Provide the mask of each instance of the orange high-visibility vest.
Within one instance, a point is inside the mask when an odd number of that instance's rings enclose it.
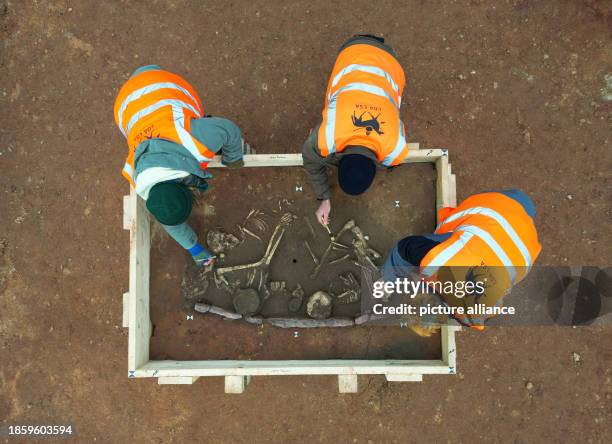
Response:
[[[204,117],[204,110],[200,99],[194,88],[182,77],[164,70],[148,70],[130,78],[121,88],[114,104],[114,114],[116,123],[127,140],[129,150],[122,174],[134,187],[134,157],[136,149],[143,140],[157,138],[173,141],[183,146],[200,162],[202,169],[206,168],[207,163],[214,157],[214,153],[190,134],[190,119]]]
[[[464,277],[467,270],[472,267],[487,275],[488,281],[483,298],[467,298],[461,302],[464,307],[475,302],[489,306],[501,305],[503,297],[518,283],[525,277],[541,250],[534,222],[519,202],[501,193],[488,192],[470,196],[456,208],[442,208],[439,212],[439,223],[435,234],[452,233],[451,237],[430,250],[420,263],[421,274],[431,282],[444,279],[439,274],[454,275],[452,279]],[[476,326],[483,325],[485,317],[477,316],[458,317],[462,322]],[[444,300],[451,305],[460,305],[460,300],[452,297]]]
[[[379,162],[387,166],[398,165],[408,152],[408,146],[406,142],[404,126],[399,116],[401,98],[405,84],[405,74],[399,62],[390,54],[376,46],[365,44],[356,44],[348,47],[341,51],[334,66],[327,88],[322,122],[318,134],[318,146],[322,156],[326,157],[335,152],[342,152],[347,146],[356,145],[366,147],[375,153]]]

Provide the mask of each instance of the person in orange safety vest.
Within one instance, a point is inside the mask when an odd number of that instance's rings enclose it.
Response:
[[[231,120],[206,115],[201,99],[193,87],[183,78],[156,65],[148,65],[137,70],[120,89],[114,105],[115,120],[128,145],[128,154],[122,170],[123,175],[141,198],[145,200],[147,209],[174,239],[189,252],[198,267],[212,262],[213,255],[201,245],[196,234],[186,221],[192,210],[192,190],[206,191],[211,174],[205,169],[216,154],[221,154],[223,164],[230,168],[243,167],[243,154],[253,152],[242,138],[240,130]]]
[[[349,195],[359,195],[367,190],[375,177],[377,168],[390,168],[399,164],[408,154],[404,125],[400,118],[400,106],[406,81],[404,72],[393,49],[384,43],[384,39],[368,35],[356,35],[342,45],[333,68],[326,91],[322,120],[310,134],[303,147],[304,166],[320,204],[315,216],[322,225],[328,225],[331,208],[330,191],[327,170],[331,167],[337,167],[340,188]]]
[[[406,237],[398,242],[391,251],[382,269],[384,281],[392,281],[415,273],[431,287],[436,283],[479,282],[483,291],[477,292],[478,285],[472,287],[472,291],[462,295],[440,292],[441,284],[436,291],[437,303],[449,306],[461,306],[465,308],[481,303],[489,307],[501,306],[505,295],[527,275],[541,250],[534,222],[535,206],[530,198],[519,190],[489,191],[472,195],[455,208],[443,208],[439,211],[438,226],[433,234]],[[487,316],[475,315],[458,315],[453,318],[463,325],[481,329]],[[436,326],[428,328],[418,324],[412,328],[418,333],[425,336],[436,330]]]

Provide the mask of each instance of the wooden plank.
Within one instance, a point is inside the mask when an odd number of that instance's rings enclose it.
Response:
[[[133,215],[131,213],[131,204],[130,195],[127,195],[123,196],[123,229],[126,230],[130,230],[131,226],[131,220],[133,219]]]
[[[447,157],[447,150],[441,149],[411,149],[401,163],[412,163],[433,162],[442,157]]]
[[[123,304],[122,323],[122,327],[127,328],[129,328],[129,292],[127,292],[123,294]]]
[[[450,185],[450,206],[455,207],[457,206],[456,182],[456,177],[453,173],[452,175],[451,173],[449,181]]]
[[[303,166],[302,153],[288,153],[286,154],[260,154],[244,155],[244,167],[262,167]],[[429,162],[434,162],[438,158],[446,155],[445,150],[437,149],[429,149],[421,150],[418,143],[409,143],[409,151],[402,163]],[[213,160],[207,164],[209,168],[225,168],[221,161],[221,156],[215,156]]]
[[[128,210],[132,216],[129,222],[130,226],[129,289],[129,304],[128,363],[128,368],[131,373],[149,361],[149,343],[151,327],[149,311],[150,231],[150,224],[149,215],[143,200],[132,189],[129,198]]]
[[[355,374],[338,374],[339,393],[358,393],[358,376]]]
[[[132,190],[130,196],[124,197],[124,228],[130,229],[130,287],[127,311],[129,330],[129,350],[128,363],[131,377],[159,377],[158,383],[192,383],[200,376],[225,376],[230,390],[241,387],[243,392],[252,375],[323,375],[328,374],[342,376],[342,384],[347,390],[356,388],[357,374],[385,374],[388,380],[416,380],[421,374],[442,374],[454,372],[455,357],[454,344],[454,327],[443,327],[442,336],[443,355],[441,360],[325,360],[259,361],[149,361],[149,342],[151,327],[149,316],[149,271],[150,227],[149,216],[143,202]],[[454,176],[448,162],[446,149],[419,150],[418,144],[411,144],[411,150],[403,163],[426,162],[435,162],[438,174],[437,183],[437,208],[453,204]],[[301,154],[267,154],[245,156],[245,166],[251,167],[276,166],[299,166],[303,164]],[[223,167],[218,156],[209,166],[214,168]]]
[[[201,361],[150,361],[136,370],[135,377],[186,376],[218,376],[271,375],[324,375],[357,374],[416,373],[429,374],[449,374],[448,366],[441,360],[301,360],[281,361],[217,360]]]
[[[390,373],[392,374],[386,374],[385,377],[388,382],[421,382],[423,378],[423,374],[396,374]]]
[[[436,207],[438,212],[441,208],[451,206],[451,198],[449,178],[449,164],[447,156],[441,156],[436,161],[436,169],[437,173],[436,188]]]
[[[456,373],[456,352],[455,331],[461,330],[461,327],[452,326],[448,325],[444,325],[441,330],[442,348],[442,358],[447,367],[449,373],[453,374]]]
[[[251,379],[251,376],[225,376],[225,393],[230,394],[242,394],[245,390]]]
[[[158,378],[158,385],[189,385],[194,383],[200,377],[178,376],[173,377],[162,377]]]

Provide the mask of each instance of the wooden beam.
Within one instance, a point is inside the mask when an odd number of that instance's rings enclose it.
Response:
[[[123,198],[123,230],[131,230],[131,222],[133,218],[131,196],[126,194]]]
[[[438,212],[441,208],[451,206],[451,198],[449,178],[449,164],[447,156],[443,156],[436,159],[436,170],[437,174],[436,187],[436,208]]]
[[[200,377],[178,376],[173,377],[158,377],[158,385],[189,385],[194,383]]]
[[[249,382],[251,375],[339,375],[339,389],[348,392],[357,391],[357,374],[385,374],[388,380],[416,380],[423,374],[441,374],[454,373],[456,358],[454,332],[457,327],[445,326],[441,330],[442,360],[296,360],[274,361],[225,360],[209,361],[149,361],[149,343],[151,328],[149,309],[149,284],[150,224],[149,215],[142,200],[132,189],[130,195],[124,197],[124,208],[123,227],[130,230],[130,268],[129,272],[130,288],[124,296],[128,303],[124,305],[124,323],[129,325],[128,346],[128,364],[130,377],[157,377],[160,384],[191,384],[200,376],[224,376],[227,393],[242,393]],[[411,144],[411,150],[403,163],[426,162],[436,162],[437,188],[436,204],[438,208],[456,204],[455,178],[449,165],[446,150],[419,150],[417,144]],[[245,156],[245,167],[282,166],[299,166],[303,164],[301,154],[265,154]],[[214,168],[223,167],[218,156],[209,166]]]
[[[251,379],[251,376],[225,376],[225,393],[230,394],[242,394],[245,390]]]
[[[129,292],[127,292],[123,294],[123,304],[122,323],[122,327],[127,328],[129,328]]]
[[[423,378],[423,374],[418,374],[410,373],[402,374],[400,373],[396,374],[390,373],[392,374],[385,374],[385,377],[388,382],[421,382]]]
[[[456,352],[455,331],[460,331],[461,327],[447,325],[443,325],[441,329],[442,351],[442,358],[448,369],[448,372],[452,374],[456,373]]]
[[[288,154],[262,154],[244,155],[244,167],[272,167],[303,166],[302,153],[290,153]],[[437,158],[447,155],[446,150],[436,149],[425,149],[421,150],[418,143],[409,143],[409,151],[406,157],[402,162],[403,163],[435,162]],[[213,160],[207,164],[209,168],[225,168],[221,161],[221,156],[215,156]]]
[[[128,309],[129,315],[128,350],[128,367],[130,374],[149,361],[149,343],[151,327],[149,311],[150,233],[150,224],[149,215],[143,200],[131,189],[126,210],[131,217],[126,221],[130,231],[129,285],[129,303]]]
[[[358,376],[355,374],[338,374],[339,393],[358,393]]]
[[[455,207],[457,206],[457,202],[456,183],[456,177],[454,174],[450,174],[449,180],[450,192],[450,206]],[[450,171],[450,164],[449,166],[449,173]]]
[[[447,157],[447,150],[443,149],[419,149],[413,150],[411,149],[407,155],[401,163],[413,163],[434,162],[438,159],[442,157]]]
[[[449,374],[448,366],[441,360],[285,360],[263,361],[239,360],[202,360],[198,361],[150,361],[137,369],[135,373],[135,377],[184,376],[213,376],[276,375],[321,375],[364,374],[411,373],[436,374]]]

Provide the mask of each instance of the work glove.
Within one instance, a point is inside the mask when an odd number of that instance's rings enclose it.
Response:
[[[208,265],[212,263],[212,262],[216,257],[209,251],[202,247],[201,251],[200,251],[196,254],[192,254],[192,257],[197,267],[203,267]]]
[[[204,179],[212,178],[212,174],[205,172],[205,178],[192,174],[185,178],[179,182],[189,187],[196,189],[200,193],[206,192],[210,187],[209,183]]]

